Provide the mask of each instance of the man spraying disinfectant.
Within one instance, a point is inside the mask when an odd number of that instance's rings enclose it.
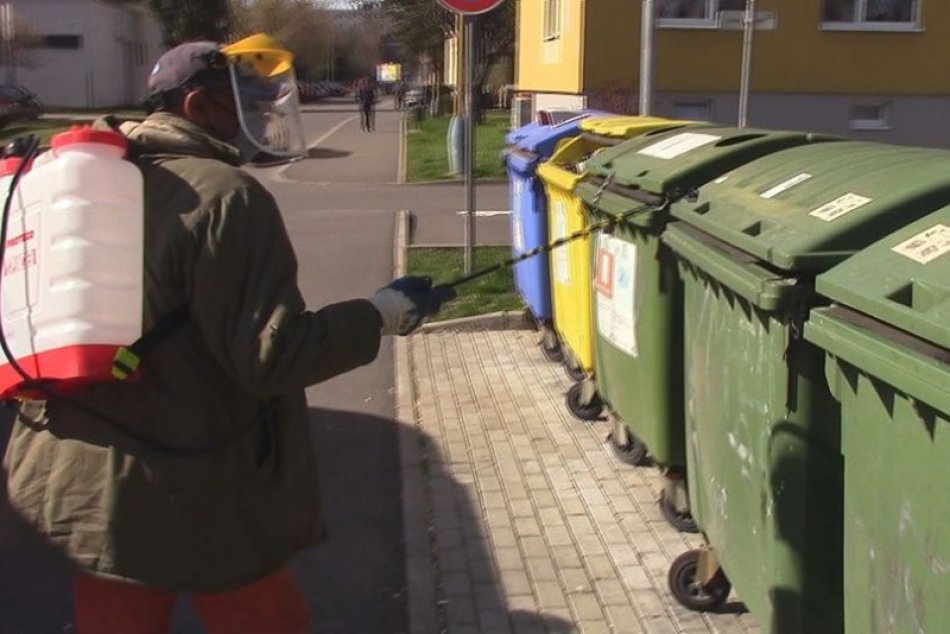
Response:
[[[325,532],[304,388],[368,363],[376,357],[381,335],[409,333],[455,294],[422,278],[401,278],[373,295],[308,311],[298,288],[296,259],[276,202],[260,183],[238,166],[260,153],[293,158],[305,151],[291,54],[267,36],[257,35],[226,46],[211,42],[186,43],[165,53],[149,77],[149,116],[140,124],[98,121],[93,130],[67,132],[28,169],[31,151],[16,166],[3,265],[15,271],[0,281],[0,306],[7,346],[6,395],[19,395],[18,416],[4,461],[10,505],[22,520],[63,551],[74,565],[75,622],[78,633],[168,631],[177,595],[186,593],[209,632],[309,632],[309,610],[288,568],[295,553],[324,541]],[[47,355],[64,353],[87,365],[50,364]],[[21,256],[36,247],[36,261]],[[130,345],[138,337],[149,345]]]

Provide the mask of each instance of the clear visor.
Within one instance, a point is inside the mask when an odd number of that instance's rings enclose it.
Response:
[[[305,154],[306,146],[302,123],[297,85],[292,65],[279,57],[269,61],[266,56],[248,56],[248,61],[239,60],[229,66],[239,122],[242,131],[252,145],[262,152],[281,157],[297,157]]]

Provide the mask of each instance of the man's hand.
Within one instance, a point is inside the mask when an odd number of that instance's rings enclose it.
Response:
[[[404,276],[378,291],[370,300],[381,316],[381,332],[385,335],[407,335],[417,328],[429,316],[436,314],[444,303],[456,297],[456,293],[452,288],[442,286],[433,288],[431,277]]]

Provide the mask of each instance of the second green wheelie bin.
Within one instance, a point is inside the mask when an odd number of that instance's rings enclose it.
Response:
[[[602,413],[602,404],[592,380],[593,366],[590,284],[590,237],[586,236],[552,250],[550,254],[551,293],[555,328],[561,342],[563,356],[569,375],[577,383],[566,393],[566,404],[573,415],[583,420],[594,420]],[[561,142],[552,157],[537,168],[537,174],[544,183],[548,201],[548,224],[550,241],[556,241],[587,228],[589,221],[586,205],[577,195],[576,188],[587,177],[585,163],[597,153],[624,140],[657,130],[683,127],[688,123],[653,117],[615,116],[593,116],[580,123],[581,136]]]
[[[578,193],[589,208],[592,224],[615,218],[613,229],[595,234],[592,264],[595,378],[598,393],[613,414],[615,425],[611,438],[615,452],[625,463],[642,464],[649,454],[667,475],[660,503],[665,518],[677,529],[693,532],[697,529],[690,515],[684,481],[686,460],[684,434],[682,380],[682,287],[674,257],[659,239],[670,220],[670,202],[693,194],[706,183],[739,166],[774,152],[810,143],[836,140],[832,137],[806,133],[706,126],[649,134],[601,151],[587,162],[588,179],[578,186]]]
[[[950,494],[946,491],[950,475],[950,206],[909,225],[817,278],[815,290],[835,302],[832,306],[813,310],[805,328],[805,338],[826,352],[825,371],[831,391],[841,404],[841,437],[844,466],[844,600],[846,633],[892,632],[898,634],[950,631]]]
[[[672,213],[680,222],[668,228],[662,239],[676,254],[684,286],[684,376],[688,482],[691,508],[709,546],[677,557],[669,571],[669,587],[681,604],[705,610],[724,601],[732,582],[756,619],[774,632],[840,633],[842,626],[842,463],[840,447],[840,409],[824,381],[824,354],[801,336],[809,309],[823,302],[814,290],[814,277],[908,223],[950,203],[950,152],[856,142],[814,144],[782,151],[740,167],[703,188],[696,199],[673,204]]]

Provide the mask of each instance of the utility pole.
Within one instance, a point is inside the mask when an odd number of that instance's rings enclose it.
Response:
[[[639,114],[645,116],[652,114],[654,63],[654,40],[656,13],[654,0],[642,0],[642,14],[640,76],[640,91]]]
[[[749,107],[749,97],[751,78],[751,67],[754,31],[756,26],[755,5],[755,0],[746,0],[745,13],[743,21],[743,41],[741,69],[737,126],[741,128],[746,127]]]

